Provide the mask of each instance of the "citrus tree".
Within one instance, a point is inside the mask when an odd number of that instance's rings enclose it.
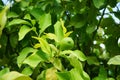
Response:
[[[120,80],[120,66],[119,68],[120,62],[120,4],[120,0],[7,0],[7,4],[0,1],[0,80]]]

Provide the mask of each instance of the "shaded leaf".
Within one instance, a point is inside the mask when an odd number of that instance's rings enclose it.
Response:
[[[93,0],[93,2],[96,8],[99,8],[104,5],[105,1],[106,0]]]
[[[21,73],[25,75],[26,75],[30,76],[33,72],[33,70],[29,67],[25,67],[22,71]]]

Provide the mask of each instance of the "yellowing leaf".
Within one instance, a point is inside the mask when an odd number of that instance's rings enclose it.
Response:
[[[64,35],[64,37],[68,37],[73,31],[70,31],[68,32]]]
[[[51,33],[46,33],[47,38],[55,40],[57,43],[58,41],[57,36],[55,34]]]
[[[63,29],[64,35],[67,31],[67,30],[64,25],[64,23],[62,19],[60,19],[61,24]]]
[[[34,45],[34,48],[40,48],[40,43],[38,43]]]
[[[49,69],[47,69],[46,74],[46,80],[58,80],[56,75],[57,69],[56,69],[53,67]]]
[[[7,15],[6,17],[7,11],[9,9],[10,5],[9,3],[6,7],[5,5],[5,7],[0,13],[0,38],[2,34],[2,30],[4,29],[7,19]]]
[[[22,74],[15,71],[11,71],[13,72],[6,73],[6,74],[2,76],[2,80],[32,80],[29,76],[25,75]]]

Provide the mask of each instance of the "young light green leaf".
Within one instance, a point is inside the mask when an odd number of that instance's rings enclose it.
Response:
[[[73,55],[75,55],[79,60],[84,61],[87,59],[83,52],[79,50],[75,50],[74,52],[73,50]]]
[[[55,58],[53,62],[54,67],[61,71],[62,71],[63,67],[60,59],[56,58]]]
[[[80,75],[79,71],[75,68],[70,71],[71,76],[71,80],[84,80],[82,76]]]
[[[104,6],[105,0],[93,0],[93,2],[96,8],[100,8],[103,4]]]
[[[47,38],[55,40],[57,42],[58,42],[57,37],[55,34],[51,33],[46,33],[46,36]]]
[[[113,57],[108,61],[109,62],[106,64],[112,65],[110,64],[115,65],[120,65],[120,55],[118,55]]]
[[[0,13],[0,38],[2,34],[2,31],[4,28],[6,24],[7,18],[7,16],[6,15],[8,10],[10,6],[10,4],[9,4],[6,6],[5,7]]]
[[[42,61],[44,61],[40,56],[39,54],[35,52],[35,53],[32,54],[26,58],[23,62],[24,64],[28,64],[29,65],[33,68],[34,68]]]
[[[6,74],[2,76],[2,80],[33,80],[28,76],[24,75],[15,71],[11,71],[13,72],[6,73]]]
[[[37,51],[37,50],[30,47],[27,47],[25,48],[20,52],[18,57],[17,58],[17,63],[20,68],[21,66],[23,63],[23,62],[29,53],[32,53]]]
[[[18,34],[19,36],[19,41],[23,39],[27,33],[31,31],[33,29],[25,25],[23,25],[23,27],[22,25]]]
[[[9,68],[5,68],[1,70],[0,73],[0,77],[9,72],[10,71]]]
[[[63,39],[64,38],[64,34],[60,20],[59,22],[58,20],[54,26],[55,32],[55,36],[56,34],[57,38],[59,41]]]
[[[29,67],[25,67],[22,71],[21,73],[25,75],[26,75],[30,76],[33,72],[33,70]]]
[[[45,29],[51,25],[51,16],[49,12],[48,14],[44,14],[41,16],[40,17],[39,23],[40,33],[43,33]]]

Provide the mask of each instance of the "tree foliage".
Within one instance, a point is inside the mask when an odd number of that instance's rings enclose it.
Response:
[[[120,58],[119,60],[120,54],[120,6],[119,4],[120,0],[8,0],[9,4],[5,3],[5,5],[1,0],[0,3],[0,49],[0,80],[119,80],[120,78]],[[115,18],[117,18],[117,22]]]

